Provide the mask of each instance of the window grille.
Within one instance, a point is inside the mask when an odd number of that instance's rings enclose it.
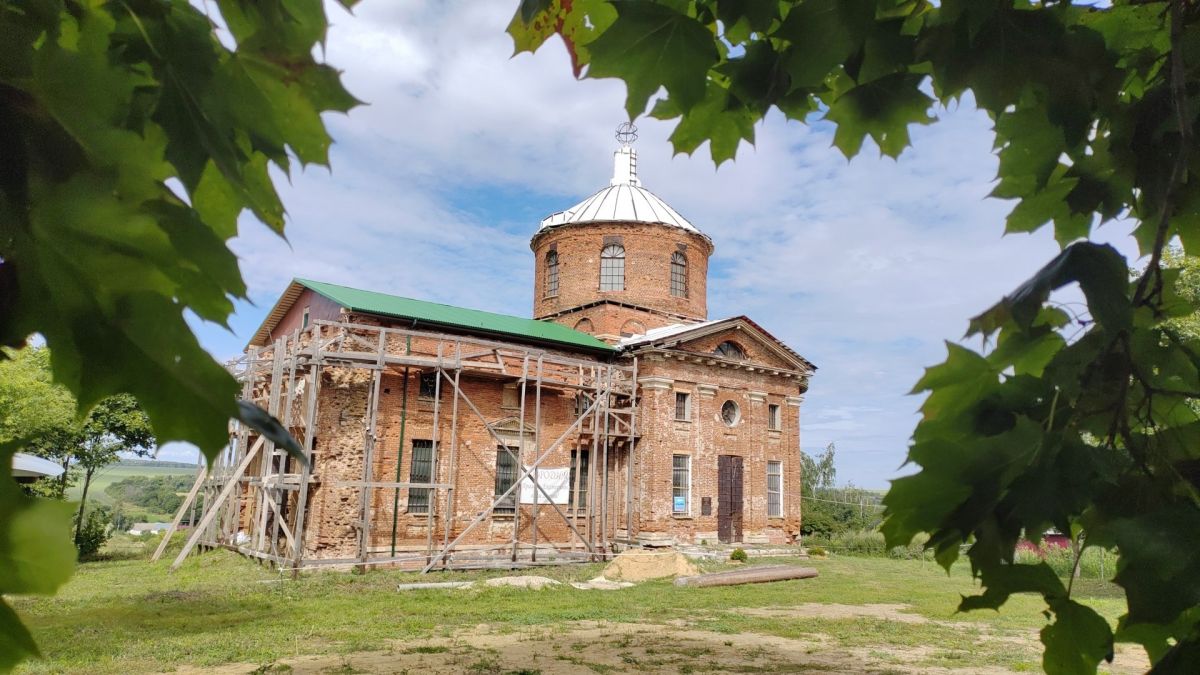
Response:
[[[781,462],[777,461],[769,461],[767,464],[767,477],[768,517],[782,517],[782,471]]]
[[[690,513],[690,456],[684,455],[673,455],[673,499],[672,512],[677,515],[681,514],[685,515]]]
[[[600,280],[599,289],[603,291],[619,291],[625,289],[625,250],[622,245],[610,244],[603,248],[601,254]]]
[[[670,281],[670,291],[672,296],[687,298],[688,295],[687,280],[687,258],[682,252],[674,252],[671,260]]]
[[[418,393],[418,397],[424,399],[432,399],[436,397],[437,393],[438,371],[427,373],[420,374]]]
[[[558,267],[559,261],[557,251],[549,251],[546,256],[546,289],[545,296],[550,297],[557,296],[559,291],[559,271]]]
[[[583,509],[587,508],[589,464],[589,449],[580,448],[572,457],[569,477],[572,503],[577,503],[578,508]],[[576,484],[578,474],[578,486]]]
[[[675,419],[681,421],[686,421],[690,420],[690,394],[683,392],[676,392],[675,411]]]
[[[433,444],[432,440],[421,440],[413,439],[412,444],[412,453],[409,477],[409,483],[432,483],[432,460]],[[420,488],[410,487],[408,498],[408,512],[414,514],[425,514],[429,512],[431,488]]]
[[[508,490],[516,482],[517,472],[515,455],[516,447],[508,448],[499,445],[496,458],[496,473],[494,498],[498,498]],[[515,513],[518,498],[519,488],[507,496],[494,509],[492,513],[502,515],[511,515]]]
[[[781,430],[782,426],[781,423],[780,406],[776,404],[768,404],[768,426],[770,430]]]

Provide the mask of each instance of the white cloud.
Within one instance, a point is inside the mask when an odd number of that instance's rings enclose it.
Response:
[[[967,319],[1019,284],[1058,250],[1049,235],[1001,237],[1007,204],[986,198],[995,170],[987,117],[966,107],[941,113],[941,122],[913,130],[915,146],[898,161],[874,157],[871,144],[850,164],[830,145],[831,131],[821,123],[809,128],[773,115],[757,128],[758,146],[744,146],[736,161],[715,169],[702,147],[696,158],[673,157],[667,139],[674,124],[640,119],[639,170],[645,184],[715,239],[708,303],[713,316],[747,314],[820,366],[802,410],[802,446],[813,449],[837,442],[840,478],[881,487],[902,462],[920,399],[905,396],[925,366],[942,360],[942,339],[961,337]],[[297,174],[281,189],[291,217],[287,245],[260,226],[247,223],[235,246],[257,307],[238,320],[243,340],[291,276],[302,276],[490,310],[529,315],[533,269],[527,241],[544,214],[569,206],[608,182],[613,128],[623,119],[624,85],[617,81],[575,81],[564,48],[553,38],[538,54],[511,57],[511,42],[503,32],[516,3],[412,2],[362,3],[353,17],[333,8],[326,58],[345,72],[344,82],[368,106],[327,118],[336,143],[332,173],[316,168]],[[207,344],[230,344],[206,327]],[[1124,241],[1125,227],[1117,226],[1107,235]]]

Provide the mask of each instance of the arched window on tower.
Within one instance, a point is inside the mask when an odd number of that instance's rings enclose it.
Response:
[[[671,259],[670,280],[670,291],[672,296],[685,298],[688,296],[687,275],[687,258],[683,253],[678,251],[673,254]]]
[[[625,250],[623,246],[616,244],[610,244],[603,248],[601,254],[600,276],[599,291],[618,291],[626,289],[624,281]]]
[[[559,291],[559,271],[558,267],[559,263],[558,255],[556,251],[552,250],[547,253],[546,260],[545,297],[551,297],[557,296]]]

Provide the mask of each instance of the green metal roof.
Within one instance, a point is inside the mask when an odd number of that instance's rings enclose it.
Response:
[[[298,278],[294,282],[308,288],[353,311],[413,320],[485,333],[498,334],[542,342],[547,342],[598,351],[611,352],[614,348],[590,335],[553,322],[530,319],[424,301]]]

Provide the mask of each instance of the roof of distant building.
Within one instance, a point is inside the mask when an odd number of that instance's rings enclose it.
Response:
[[[413,321],[414,327],[458,329],[477,334],[485,334],[605,352],[613,351],[612,347],[592,336],[556,323],[513,316],[425,301],[305,279],[294,279],[251,340],[251,344],[266,344],[271,331],[283,317],[304,289],[310,289],[351,311]]]
[[[637,174],[637,153],[628,142],[624,142],[614,154],[614,173],[609,185],[567,210],[552,214],[541,221],[539,231],[564,225],[601,222],[631,222],[661,224],[680,228],[699,234],[703,234],[686,219],[656,195],[642,186]]]

